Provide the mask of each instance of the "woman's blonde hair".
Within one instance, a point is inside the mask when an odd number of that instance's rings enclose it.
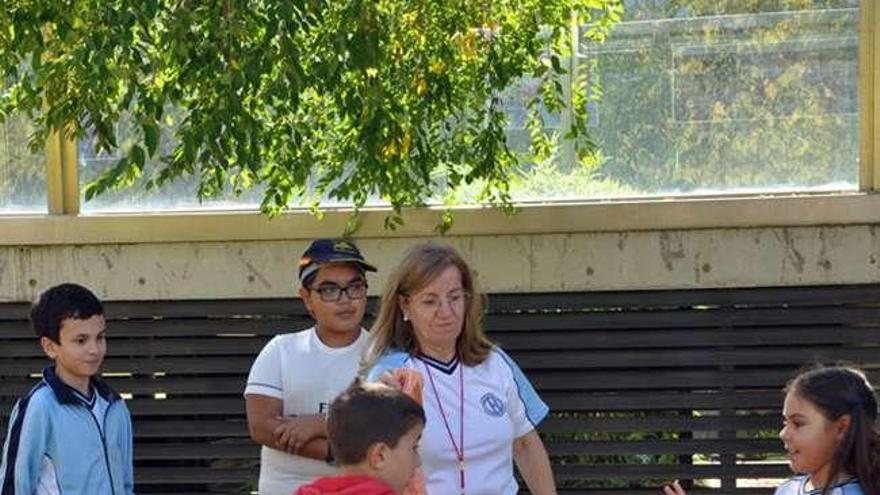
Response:
[[[456,266],[461,274],[463,289],[467,292],[463,328],[456,344],[459,360],[469,366],[478,365],[486,359],[492,347],[482,328],[484,297],[476,287],[472,271],[456,249],[449,245],[436,242],[426,242],[410,248],[403,259],[390,275],[385,286],[378,315],[370,330],[371,343],[362,366],[362,372],[366,373],[389,348],[396,348],[414,355],[420,350],[411,323],[404,321],[399,299],[414,294],[435,280],[450,266]]]

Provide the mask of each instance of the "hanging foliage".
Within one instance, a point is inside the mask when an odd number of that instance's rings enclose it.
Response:
[[[502,92],[513,84],[527,80],[536,87],[525,102],[533,130],[533,153],[541,151],[545,117],[586,95],[586,77],[568,74],[573,22],[587,27],[583,35],[600,42],[621,16],[621,0],[486,0],[468,1],[394,0],[277,1],[265,0],[95,0],[65,1],[4,0],[0,15],[0,69],[3,75],[0,117],[23,111],[37,122],[33,142],[41,144],[50,130],[61,129],[79,139],[89,134],[96,153],[119,153],[119,161],[86,189],[87,198],[146,179],[148,187],[161,187],[183,174],[199,175],[199,197],[212,197],[227,189],[238,193],[260,184],[265,190],[262,210],[269,213],[324,197],[352,201],[357,209],[370,197],[381,197],[393,206],[390,227],[400,222],[400,208],[421,204],[436,194],[439,182],[449,189],[476,182],[483,184],[483,200],[509,206],[508,179],[511,170],[528,158],[507,148]],[[583,112],[577,110],[564,132],[581,155],[591,151]],[[135,139],[117,143],[116,125],[123,118],[133,123]],[[155,158],[163,165],[145,175],[145,162]],[[173,146],[159,146],[164,132],[173,132]],[[170,112],[179,117],[171,128],[165,124]]]

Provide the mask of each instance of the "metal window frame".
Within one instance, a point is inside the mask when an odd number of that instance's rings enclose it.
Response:
[[[860,7],[859,50],[859,117],[860,121],[859,130],[860,156],[859,165],[859,189],[866,192],[875,192],[880,190],[880,140],[877,136],[880,126],[877,121],[880,116],[880,32],[880,9],[877,4],[877,0],[862,0]]]
[[[70,132],[59,131],[51,133],[46,142],[46,170],[48,210],[50,215],[67,215],[74,216],[80,214],[80,195],[78,177],[76,140]]]

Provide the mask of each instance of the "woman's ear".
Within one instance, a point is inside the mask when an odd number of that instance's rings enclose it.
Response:
[[[840,417],[834,422],[835,436],[838,441],[843,439],[851,425],[852,421],[852,417],[848,414],[845,414]]]
[[[404,321],[409,321],[409,311],[410,311],[408,298],[402,296],[398,296],[397,301],[398,307],[402,313],[402,317]]]

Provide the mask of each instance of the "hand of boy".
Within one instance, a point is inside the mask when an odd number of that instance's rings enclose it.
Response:
[[[302,447],[315,438],[326,437],[326,431],[325,420],[323,416],[315,415],[310,416],[282,417],[277,418],[282,422],[274,431],[273,434],[277,448],[292,454],[296,454]]]

